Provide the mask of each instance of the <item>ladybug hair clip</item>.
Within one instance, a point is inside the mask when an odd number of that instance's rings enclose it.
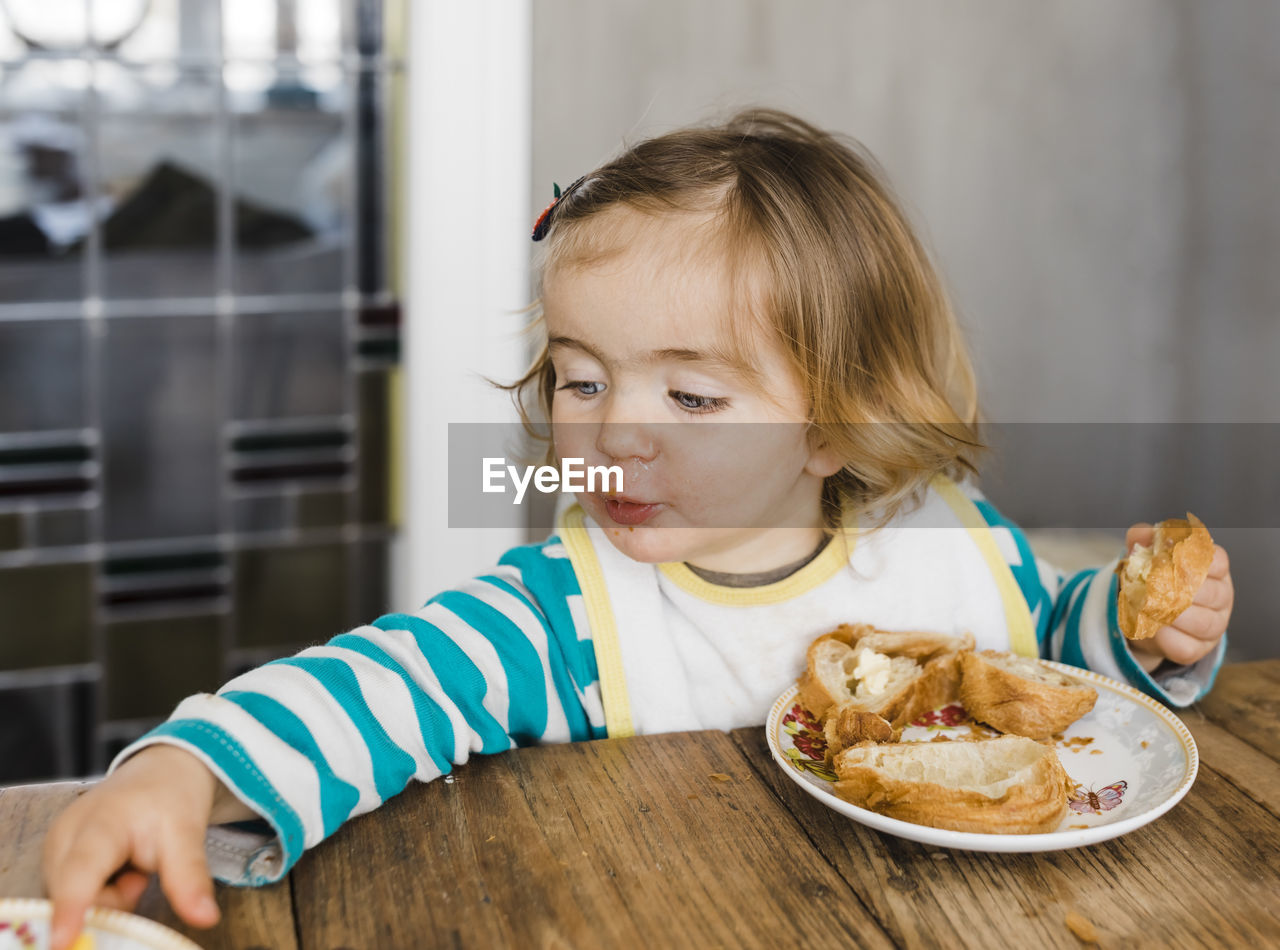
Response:
[[[535,222],[532,233],[532,240],[536,242],[541,241],[548,234],[552,221],[552,215],[553,211],[561,200],[566,198],[570,195],[580,186],[587,176],[584,175],[575,181],[562,192],[558,185],[553,182],[553,199]]]

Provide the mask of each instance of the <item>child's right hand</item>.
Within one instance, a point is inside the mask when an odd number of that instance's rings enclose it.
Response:
[[[197,757],[175,746],[153,745],[130,757],[109,777],[72,803],[54,822],[44,843],[43,866],[46,889],[53,906],[51,950],[67,948],[80,932],[87,910],[92,904],[132,911],[147,885],[150,873],[158,873],[163,891],[177,915],[195,927],[212,927],[220,917],[205,857],[204,839],[221,783]]]

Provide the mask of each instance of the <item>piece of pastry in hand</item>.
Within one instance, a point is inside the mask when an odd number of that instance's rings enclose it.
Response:
[[[974,642],[971,633],[955,636],[912,631],[902,632],[882,631],[868,625],[842,625],[834,631],[815,640],[808,649],[806,670],[799,680],[798,701],[822,722],[833,708],[849,706],[858,711],[875,713],[898,726],[897,717],[907,708],[913,692],[929,664],[961,650],[973,649]]]
[[[833,791],[846,801],[896,819],[955,831],[1006,834],[1049,832],[1056,829],[1065,815],[1071,784],[1053,748],[1016,735],[975,742],[915,742],[860,746],[844,750],[832,761],[838,778]]]
[[[1118,565],[1119,583],[1117,617],[1121,630],[1128,639],[1150,638],[1164,626],[1170,624],[1191,605],[1194,597],[1205,580],[1214,554],[1214,542],[1204,524],[1189,511],[1186,519],[1168,519],[1156,525],[1152,547],[1136,545],[1131,554]]]
[[[959,689],[961,703],[972,718],[986,723],[1001,732],[1036,739],[1046,738],[1062,731],[1093,708],[1097,697],[1096,689],[1042,665],[1035,659],[988,650],[977,653],[965,653],[960,657],[961,677]]]

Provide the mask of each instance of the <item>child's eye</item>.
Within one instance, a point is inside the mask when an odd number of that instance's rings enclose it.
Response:
[[[728,405],[729,400],[722,397],[714,397],[702,396],[673,390],[669,392],[669,396],[684,410],[693,414],[701,414],[713,412],[723,409]]]
[[[575,395],[582,398],[593,396],[599,394],[604,388],[602,383],[590,381],[570,381],[561,386],[557,387],[557,391],[570,391]]]

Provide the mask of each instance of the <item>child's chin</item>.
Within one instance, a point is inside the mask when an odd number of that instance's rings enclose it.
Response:
[[[647,528],[643,526],[628,526],[610,525],[603,530],[611,543],[622,553],[634,560],[645,563],[664,563],[685,560],[684,546],[679,544],[673,533],[656,528]]]

